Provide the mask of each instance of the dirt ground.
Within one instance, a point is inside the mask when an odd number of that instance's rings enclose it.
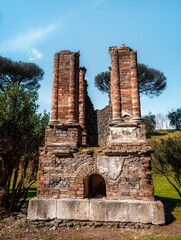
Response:
[[[49,226],[39,228],[37,225],[32,225],[24,218],[19,219],[16,217],[11,216],[0,221],[0,239],[5,240],[12,240],[16,239],[29,240],[33,239],[44,240],[77,240],[81,239],[90,240],[94,239],[101,240],[120,240],[124,239],[128,240],[133,239],[141,239],[139,240],[148,239],[165,239],[169,237],[180,237],[175,239],[181,239],[181,222],[180,220],[176,220],[169,224],[164,226],[152,226],[148,229],[141,229],[119,228],[113,227],[111,226],[91,227],[89,229],[85,227],[47,227]]]
[[[164,205],[166,221],[166,225],[162,226],[149,225],[143,226],[139,225],[137,230],[134,226],[128,226],[128,225],[124,228],[120,228],[118,225],[114,224],[114,226],[111,224],[99,226],[99,224],[91,226],[91,224],[83,226],[83,224],[75,223],[71,226],[68,223],[64,224],[57,224],[60,226],[55,226],[55,222],[47,222],[47,225],[44,221],[43,224],[38,223],[38,224],[30,222],[26,218],[27,207],[23,208],[21,213],[16,213],[0,220],[0,240],[14,240],[16,239],[27,240],[90,240],[96,239],[97,240],[133,240],[131,239],[147,240],[154,239],[181,240],[181,201],[165,198],[160,198]]]

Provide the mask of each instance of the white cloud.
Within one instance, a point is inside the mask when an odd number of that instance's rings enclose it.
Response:
[[[33,48],[29,51],[28,51],[27,55],[30,61],[36,61],[37,59],[41,59],[42,58],[42,54],[35,48]]]
[[[56,26],[55,24],[51,24],[44,28],[37,29],[33,29],[23,33],[18,34],[18,35],[13,38],[8,40],[0,45],[0,50],[4,51],[9,50],[7,51],[12,51],[17,50],[22,51],[27,50],[36,44],[40,42],[49,34],[56,28]]]
[[[93,5],[95,7],[96,7],[103,3],[105,0],[98,0],[94,2]]]

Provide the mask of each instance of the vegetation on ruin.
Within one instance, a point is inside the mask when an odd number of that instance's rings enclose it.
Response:
[[[153,68],[149,68],[149,67],[143,64],[138,64],[138,76],[139,92],[150,97],[159,96],[165,89],[167,84],[166,80],[167,80],[165,76],[162,72],[158,70]],[[110,72],[109,72],[105,71],[107,72],[102,72],[96,75],[94,81],[95,85],[100,91],[104,93],[104,92],[109,93],[109,92]]]

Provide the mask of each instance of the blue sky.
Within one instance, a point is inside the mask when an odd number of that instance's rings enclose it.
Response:
[[[45,109],[50,112],[51,106],[51,96],[53,73],[53,57],[56,52],[63,50],[80,51],[80,65],[87,68],[86,76],[89,86],[88,91],[96,110],[100,109],[108,104],[108,99],[107,95],[100,92],[94,87],[94,78],[96,74],[107,70],[110,65],[110,57],[108,52],[109,46],[119,46],[123,43],[128,46],[137,51],[138,57],[138,61],[163,72],[167,78],[167,88],[161,96],[151,99],[145,96],[141,97],[142,116],[150,111],[153,113],[166,113],[173,108],[174,109],[181,107],[181,9],[181,0],[86,0],[33,0],[29,1],[21,0],[8,0],[0,2],[0,27],[1,31],[0,44],[0,55],[16,61],[34,62],[40,66],[45,72],[44,79],[41,83],[41,88],[39,91],[39,103],[41,112]]]

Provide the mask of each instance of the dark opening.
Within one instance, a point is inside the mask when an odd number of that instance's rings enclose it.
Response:
[[[97,174],[93,174],[89,176],[88,176],[85,182],[85,187],[84,185],[85,197],[88,198],[101,198],[106,197],[106,185],[103,177]]]

